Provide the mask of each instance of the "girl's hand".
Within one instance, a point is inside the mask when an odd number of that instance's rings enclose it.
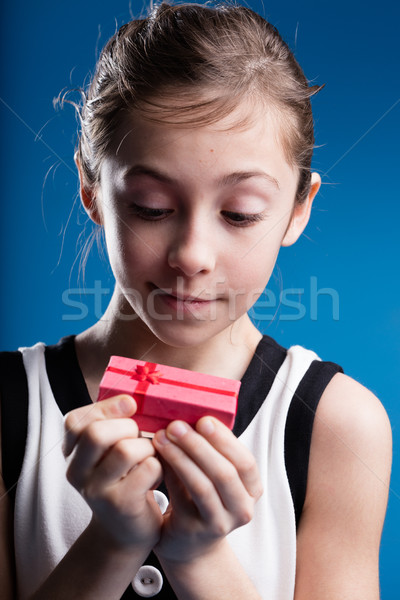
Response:
[[[252,517],[255,504],[263,492],[257,466],[253,455],[243,446],[229,429],[216,419],[209,417],[204,417],[197,422],[196,431],[182,421],[176,421],[170,424],[167,429],[157,432],[153,439],[153,443],[163,462],[165,480],[170,496],[170,505],[164,516],[164,522],[160,541],[154,549],[159,558],[171,561],[189,561],[214,550],[217,544],[231,531],[249,522]]]
[[[79,491],[93,511],[92,523],[114,546],[126,549],[143,548],[145,552],[150,551],[159,538],[162,516],[152,491],[158,484],[162,477],[162,468],[160,462],[155,456],[155,450],[150,440],[140,437],[136,423],[130,418],[136,411],[136,403],[131,397],[124,395],[105,400],[95,404],[79,408],[67,414],[65,421],[65,436],[64,447],[66,456],[72,455],[67,472],[68,481]]]

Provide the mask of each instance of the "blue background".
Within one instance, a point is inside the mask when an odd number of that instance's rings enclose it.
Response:
[[[308,78],[319,84],[326,83],[325,89],[313,100],[317,147],[313,168],[321,173],[324,184],[317,199],[307,231],[294,247],[282,250],[270,287],[269,306],[264,297],[253,312],[259,327],[285,345],[298,343],[316,350],[322,358],[339,362],[347,373],[374,391],[386,406],[394,431],[394,463],[388,513],[382,542],[381,563],[382,599],[397,599],[400,586],[399,554],[400,489],[398,377],[400,358],[399,203],[399,157],[400,90],[398,41],[399,3],[391,1],[284,1],[272,0],[263,4],[250,1],[250,6],[271,20],[293,49]],[[77,179],[73,162],[76,123],[73,108],[55,112],[52,102],[63,88],[79,87],[94,65],[97,53],[116,28],[143,10],[142,2],[78,0],[44,1],[13,0],[2,7],[0,40],[2,61],[0,104],[1,134],[1,197],[0,239],[2,292],[0,296],[0,349],[11,349],[40,340],[51,344],[64,335],[78,332],[90,325],[104,310],[112,282],[110,270],[94,248],[88,261],[85,280],[79,270],[79,249],[92,229],[79,207]],[[79,288],[93,289],[97,280],[101,295],[76,293]],[[82,305],[65,304],[67,289],[74,300]],[[277,301],[282,290],[286,290],[280,306]]]

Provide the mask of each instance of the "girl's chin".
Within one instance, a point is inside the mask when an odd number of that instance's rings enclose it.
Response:
[[[188,324],[183,321],[176,321],[152,322],[147,324],[149,331],[151,334],[153,342],[160,342],[168,346],[176,348],[191,348],[205,344],[215,338],[222,333],[223,329],[212,327],[212,323],[197,322]]]

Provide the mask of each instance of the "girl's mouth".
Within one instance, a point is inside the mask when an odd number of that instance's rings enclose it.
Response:
[[[168,307],[178,314],[193,314],[201,310],[205,310],[211,307],[216,302],[216,298],[201,298],[200,295],[186,294],[176,292],[171,289],[171,291],[167,291],[152,284],[154,299],[155,302],[157,298],[163,305]]]

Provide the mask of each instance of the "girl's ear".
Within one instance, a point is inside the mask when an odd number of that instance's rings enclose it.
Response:
[[[305,201],[300,204],[296,203],[294,207],[290,222],[287,229],[281,244],[281,246],[290,246],[294,244],[303,232],[309,221],[313,201],[321,185],[321,179],[318,173],[312,173],[311,178],[311,184],[310,191]]]
[[[80,164],[76,156],[75,157],[75,162],[79,173],[80,185],[80,196],[82,204],[86,212],[92,221],[101,226],[103,222],[102,218],[102,214],[96,197],[96,193],[94,189],[89,187],[90,186],[85,185]]]

